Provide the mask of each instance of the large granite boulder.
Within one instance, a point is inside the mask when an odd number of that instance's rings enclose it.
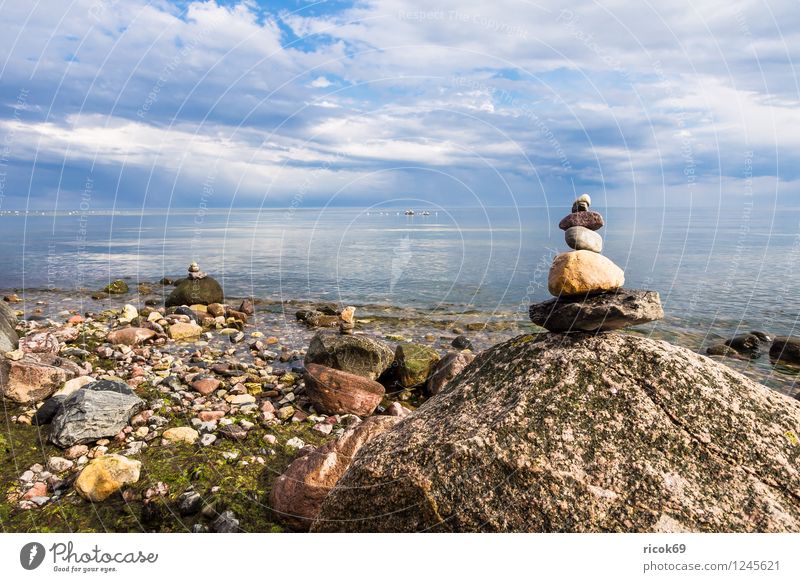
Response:
[[[5,301],[0,301],[0,353],[15,350],[18,345],[18,335],[15,329],[17,319],[13,310],[9,307]]]
[[[26,353],[20,360],[12,360],[0,356],[0,395],[20,404],[29,404],[46,399],[58,390],[67,381],[86,372],[75,363],[55,355],[46,353]]]
[[[325,500],[312,531],[589,532],[800,532],[800,403],[767,388],[710,359],[664,342],[623,334],[542,334],[521,336],[482,352],[452,383],[393,428],[363,446],[350,467]]]
[[[325,498],[349,466],[358,450],[369,440],[393,427],[403,419],[396,416],[374,416],[347,430],[342,436],[321,446],[314,451],[293,461],[282,475],[274,483],[271,493],[271,502],[272,510],[282,522],[297,530],[307,530],[318,513]]]
[[[221,285],[213,278],[209,276],[201,278],[186,278],[180,281],[175,288],[167,298],[165,304],[168,307],[187,305],[208,305],[214,303],[224,303],[224,294]]]
[[[305,364],[317,364],[365,377],[374,380],[390,367],[394,359],[394,353],[388,345],[377,339],[361,335],[344,335],[334,332],[319,332],[311,339],[305,358]]]
[[[576,331],[593,332],[614,330],[662,319],[664,315],[659,293],[655,291],[621,289],[617,291],[581,297],[553,299],[530,306],[529,315],[532,322],[552,332],[565,332]]]

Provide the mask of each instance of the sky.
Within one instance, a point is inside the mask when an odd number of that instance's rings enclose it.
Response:
[[[479,0],[282,1],[0,0],[0,210],[32,208],[66,211],[89,208],[395,206],[522,206],[565,205],[584,191],[604,205],[651,206],[799,205],[800,84],[794,63],[800,51],[800,11],[794,1],[573,1]]]

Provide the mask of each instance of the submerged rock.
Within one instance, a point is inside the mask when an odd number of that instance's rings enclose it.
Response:
[[[738,532],[800,532],[800,457],[798,446],[800,403],[758,384],[724,366],[688,350],[659,341],[622,334],[543,334],[519,337],[485,351],[449,386],[393,429],[367,443],[322,506],[312,531],[340,531],[669,532],[673,531]]]
[[[344,335],[334,332],[320,332],[313,337],[309,345],[305,358],[305,364],[317,364],[358,375],[374,380],[390,367],[394,358],[394,353],[388,345],[377,339],[361,335]]]
[[[773,361],[792,364],[796,365],[800,365],[800,338],[794,337],[781,336],[774,339],[773,343],[770,350],[770,356]]]
[[[719,355],[731,357],[745,356],[754,359],[760,357],[767,346],[772,340],[766,333],[758,331],[752,331],[747,334],[737,335],[721,344],[710,346],[707,350],[708,355]]]
[[[402,418],[395,416],[374,416],[348,430],[338,439],[329,442],[310,453],[293,461],[284,473],[275,481],[271,493],[271,502],[272,510],[281,521],[298,530],[307,530],[318,513],[325,498],[350,465],[357,451],[372,438],[394,427]]]
[[[129,292],[129,287],[125,281],[120,279],[113,281],[103,288],[102,292],[109,294],[124,294]]]
[[[555,299],[531,305],[529,313],[532,322],[552,332],[564,332],[577,331],[594,332],[620,329],[662,319],[664,314],[658,292],[641,290],[621,289],[617,291],[584,297]]]

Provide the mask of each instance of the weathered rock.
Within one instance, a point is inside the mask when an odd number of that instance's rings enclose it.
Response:
[[[249,316],[254,314],[255,310],[254,303],[253,299],[247,298],[241,302],[238,311],[239,311]]]
[[[42,403],[42,404],[37,410],[32,419],[32,424],[39,426],[50,424],[62,406],[67,396],[63,396],[53,395]]]
[[[616,291],[583,297],[554,299],[531,305],[529,311],[530,319],[536,324],[552,332],[564,332],[577,331],[592,332],[616,330],[662,319],[664,315],[658,292],[642,290],[622,289]]]
[[[586,250],[598,253],[602,253],[603,243],[603,239],[597,232],[581,226],[569,227],[565,232],[565,240],[568,246],[576,250]]]
[[[390,367],[394,359],[394,351],[386,344],[376,339],[360,335],[343,335],[333,332],[320,332],[313,337],[309,345],[305,359],[305,364],[317,364],[369,378],[374,380]]]
[[[354,374],[315,364],[306,364],[306,394],[311,401],[317,411],[327,414],[354,414],[358,416],[369,416],[380,403],[385,393],[384,387],[376,381]]]
[[[131,327],[112,331],[107,336],[107,341],[116,345],[121,344],[131,346],[140,344],[156,336],[156,332],[150,329],[139,327]]]
[[[219,388],[221,381],[213,376],[202,375],[193,379],[192,384],[192,388],[201,394],[206,396],[212,393]]]
[[[43,400],[51,395],[67,381],[77,375],[76,368],[81,371],[75,364],[51,354],[27,354],[21,359],[15,361],[0,357],[0,394],[13,401],[23,404],[27,404]]]
[[[410,388],[424,384],[431,374],[435,365],[440,359],[438,352],[434,349],[428,346],[407,342],[398,345],[395,354],[395,362],[397,366],[397,378],[404,387]]]
[[[136,396],[136,394],[132,387],[122,381],[105,379],[101,379],[87,384],[83,388],[87,390],[114,392],[120,394],[131,396]]]
[[[124,294],[129,292],[129,287],[124,280],[119,279],[113,281],[106,286],[102,291],[108,294]]]
[[[61,345],[55,335],[47,332],[41,332],[28,335],[19,340],[19,349],[26,353],[35,353],[56,354],[59,352]]]
[[[61,408],[53,420],[50,437],[50,441],[61,448],[66,448],[76,444],[90,443],[102,438],[114,436],[127,425],[132,416],[144,409],[146,403],[136,396],[107,390],[94,390],[83,388],[70,395],[62,404]]]
[[[458,352],[449,352],[435,365],[427,383],[427,390],[430,395],[437,395],[443,387],[466,367],[476,356],[469,351],[460,351]]]
[[[460,350],[469,349],[471,350],[473,348],[472,343],[467,337],[463,335],[459,335],[451,341],[451,346],[455,348]]]
[[[140,476],[141,462],[129,459],[121,455],[115,454],[109,454],[94,459],[87,464],[76,480],[74,486],[78,493],[85,499],[92,502],[102,502],[126,484],[138,482]]]
[[[199,434],[194,428],[184,426],[182,427],[176,427],[165,430],[162,434],[162,437],[165,442],[169,444],[176,444],[180,443],[187,444],[193,444],[199,439]]]
[[[271,492],[271,503],[273,512],[285,523],[297,530],[306,531],[317,515],[325,498],[347,469],[356,453],[366,442],[378,435],[394,427],[401,419],[400,417],[374,416],[347,430],[340,438],[329,442],[310,453],[295,460],[275,482]]]
[[[777,362],[800,365],[800,338],[788,336],[775,337],[770,350],[770,356],[773,361]]]
[[[587,228],[593,231],[600,229],[604,226],[604,221],[602,215],[593,211],[572,212],[562,219],[559,224],[559,228],[565,231],[570,228],[580,226]]]
[[[719,344],[715,344],[707,348],[706,353],[713,356],[721,356],[742,359],[745,357],[734,349],[724,343]]]
[[[223,304],[217,303],[212,303],[207,306],[207,311],[211,316],[216,317],[224,316],[226,308]]]
[[[556,297],[584,295],[621,288],[624,284],[624,272],[608,258],[595,252],[580,250],[560,254],[555,257],[549,273],[548,282],[549,292]]]
[[[212,277],[207,276],[203,278],[197,279],[186,278],[180,281],[175,288],[167,298],[165,303],[167,307],[198,304],[208,305],[212,303],[224,303],[224,297],[223,290],[219,283]]]
[[[13,310],[4,301],[0,303],[0,353],[15,350],[18,346],[18,335],[15,329],[17,318]]]
[[[195,323],[179,323],[181,322],[170,325],[168,332],[170,338],[174,340],[186,340],[198,337],[202,332],[202,327],[201,327]]]
[[[674,531],[735,532],[800,532],[800,457],[797,451],[800,403],[756,383],[721,364],[665,342],[623,334],[544,334],[537,336],[521,336],[482,352],[456,381],[393,429],[367,443],[326,499],[311,530],[336,531],[670,532]]]

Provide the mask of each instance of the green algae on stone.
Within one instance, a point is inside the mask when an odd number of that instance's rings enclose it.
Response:
[[[403,387],[410,388],[424,384],[430,375],[435,365],[440,359],[439,353],[433,348],[419,344],[407,342],[398,345],[395,354],[395,362],[397,366],[397,376]]]
[[[129,288],[127,284],[124,280],[118,279],[108,284],[102,291],[106,293],[114,295],[119,294],[124,294],[129,292]]]

